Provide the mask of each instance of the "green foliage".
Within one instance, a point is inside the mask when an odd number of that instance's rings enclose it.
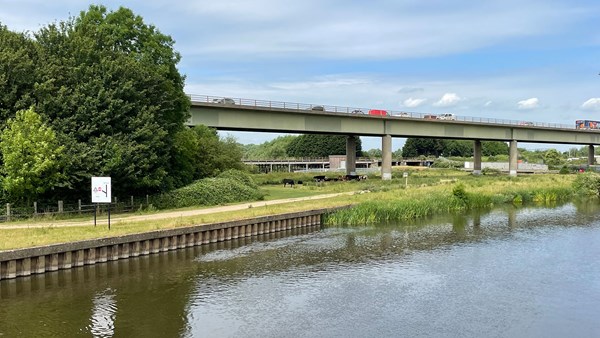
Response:
[[[245,185],[252,188],[257,189],[258,189],[258,185],[254,182],[254,180],[249,173],[241,170],[235,169],[229,169],[216,176],[219,178],[226,178],[236,180]]]
[[[286,150],[287,154],[292,157],[326,157],[330,155],[341,155],[346,154],[346,136],[342,135],[331,135],[309,134],[301,135],[291,141]],[[358,136],[353,136],[356,143],[356,156],[362,156],[362,147],[360,139]]]
[[[285,136],[280,136],[273,140],[263,143],[259,145],[250,145],[244,146],[244,154],[243,156],[245,159],[258,160],[283,159],[288,157],[286,150],[289,145],[298,136],[289,135]]]
[[[90,6],[87,12],[81,12],[79,16],[42,28],[35,36],[42,62],[36,65],[36,81],[34,91],[38,111],[43,113],[63,144],[69,160],[66,165],[72,187],[80,191],[89,189],[89,177],[95,175],[105,175],[113,177],[115,193],[153,191],[164,187],[165,179],[174,173],[172,157],[174,150],[173,142],[175,134],[182,129],[188,115],[189,100],[183,91],[184,79],[175,68],[181,56],[172,49],[174,41],[169,37],[160,33],[154,26],[145,24],[142,18],[124,7],[109,13],[104,6]]]
[[[416,157],[421,155],[430,156],[444,156],[448,157],[452,156],[465,157],[472,157],[474,152],[473,147],[473,141],[463,140],[451,140],[428,138],[408,138],[405,143],[402,149],[402,157]],[[497,141],[484,141],[482,144],[482,154],[485,156],[491,156],[508,154],[508,146],[506,143]]]
[[[459,169],[464,167],[464,163],[462,162],[457,161],[449,160],[445,158],[438,158],[433,162],[432,167],[437,168],[448,168]]]
[[[464,184],[460,183],[458,183],[453,187],[452,191],[452,195],[462,202],[467,204],[468,200],[468,197]]]
[[[584,173],[578,174],[573,183],[573,188],[576,194],[583,196],[593,196],[597,197],[600,196],[600,174],[592,172],[586,172]]]
[[[500,169],[492,168],[487,167],[482,169],[482,175],[496,176],[501,174],[501,173]]]
[[[564,161],[560,153],[555,149],[548,149],[543,155],[544,163],[548,165],[549,166],[558,166],[565,162]]]
[[[0,149],[2,153],[3,167],[2,171],[4,175],[2,183],[4,189],[11,198],[29,202],[48,190],[60,185],[65,181],[61,171],[64,147],[59,145],[54,131],[42,122],[41,117],[31,108],[17,112],[16,117],[8,120],[0,138]]]
[[[35,81],[35,72],[37,60],[37,53],[34,42],[29,39],[25,34],[11,32],[4,26],[0,24],[0,128],[3,128],[7,119],[13,117],[16,111],[29,108],[34,102],[32,98],[32,94]]]
[[[559,174],[567,174],[571,173],[571,171],[568,166],[564,165],[560,168]]]
[[[204,206],[217,205],[238,202],[260,200],[264,198],[264,194],[258,189],[250,186],[237,179],[229,177],[219,177],[215,178],[207,178],[199,180],[189,185],[161,195],[156,198],[152,203],[159,208],[177,208],[195,206]]]

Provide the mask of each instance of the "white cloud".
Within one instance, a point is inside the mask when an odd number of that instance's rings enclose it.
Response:
[[[455,106],[458,102],[462,100],[463,99],[456,94],[454,93],[445,93],[439,101],[435,102],[433,105],[437,107],[446,107]]]
[[[425,102],[426,100],[427,99],[417,98],[412,98],[412,97],[403,101],[403,105],[406,107],[410,108],[414,108],[419,106]]]
[[[600,98],[590,98],[581,105],[581,107],[582,109],[598,111],[600,110]]]
[[[484,105],[485,107],[489,107],[492,103],[492,101],[487,101]]]
[[[519,109],[523,109],[527,110],[534,109],[538,107],[539,107],[539,99],[537,98],[530,98],[528,99],[519,101],[517,104]]]

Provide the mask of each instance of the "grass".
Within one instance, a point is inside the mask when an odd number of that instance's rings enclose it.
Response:
[[[416,218],[437,213],[460,212],[465,206],[452,199],[453,191],[457,184],[462,184],[466,193],[472,200],[473,205],[483,206],[534,201],[550,201],[564,198],[568,193],[575,175],[535,175],[510,178],[505,176],[493,177],[474,177],[459,171],[445,170],[414,170],[403,169],[394,173],[395,179],[385,182],[372,176],[368,181],[354,182],[327,182],[321,185],[309,180],[304,185],[293,188],[284,187],[280,182],[269,184],[265,178],[261,187],[268,193],[266,200],[301,197],[340,192],[355,191],[364,193],[340,196],[314,201],[306,201],[266,206],[260,206],[262,202],[258,201],[254,207],[242,210],[150,221],[127,221],[113,222],[110,232],[106,226],[106,218],[101,218],[97,227],[89,226],[51,226],[40,228],[30,228],[10,229],[10,225],[0,230],[0,250],[5,250],[129,234],[201,224],[234,220],[282,213],[340,206],[353,204],[366,206],[351,209],[360,211],[352,215],[345,224],[369,224],[397,219]],[[403,171],[409,171],[408,187],[405,187],[405,179],[401,177]],[[286,173],[287,177],[297,180],[296,176]],[[178,209],[179,210],[199,209],[201,207]],[[15,222],[14,225],[22,225],[26,222]],[[82,219],[91,220],[91,216]],[[49,221],[56,224],[61,221]]]

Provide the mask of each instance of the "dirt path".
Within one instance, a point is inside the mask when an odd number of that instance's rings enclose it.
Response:
[[[216,213],[248,209],[250,207],[259,207],[271,205],[290,203],[301,201],[324,199],[344,195],[351,195],[356,192],[339,193],[319,195],[303,197],[274,200],[268,201],[258,201],[246,203],[231,205],[199,209],[194,210],[178,211],[160,213],[143,215],[131,215],[127,216],[121,215],[111,219],[111,223],[140,221],[149,220],[156,220],[182,217]],[[29,223],[1,224],[0,229],[42,228],[47,227],[65,227],[86,226],[93,225],[93,220],[85,221],[56,221],[48,221]]]

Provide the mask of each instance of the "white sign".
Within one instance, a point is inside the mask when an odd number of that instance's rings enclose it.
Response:
[[[92,203],[111,203],[111,177],[91,177]]]
[[[408,173],[406,172],[404,172],[403,175],[404,178],[407,178],[408,177]]]

